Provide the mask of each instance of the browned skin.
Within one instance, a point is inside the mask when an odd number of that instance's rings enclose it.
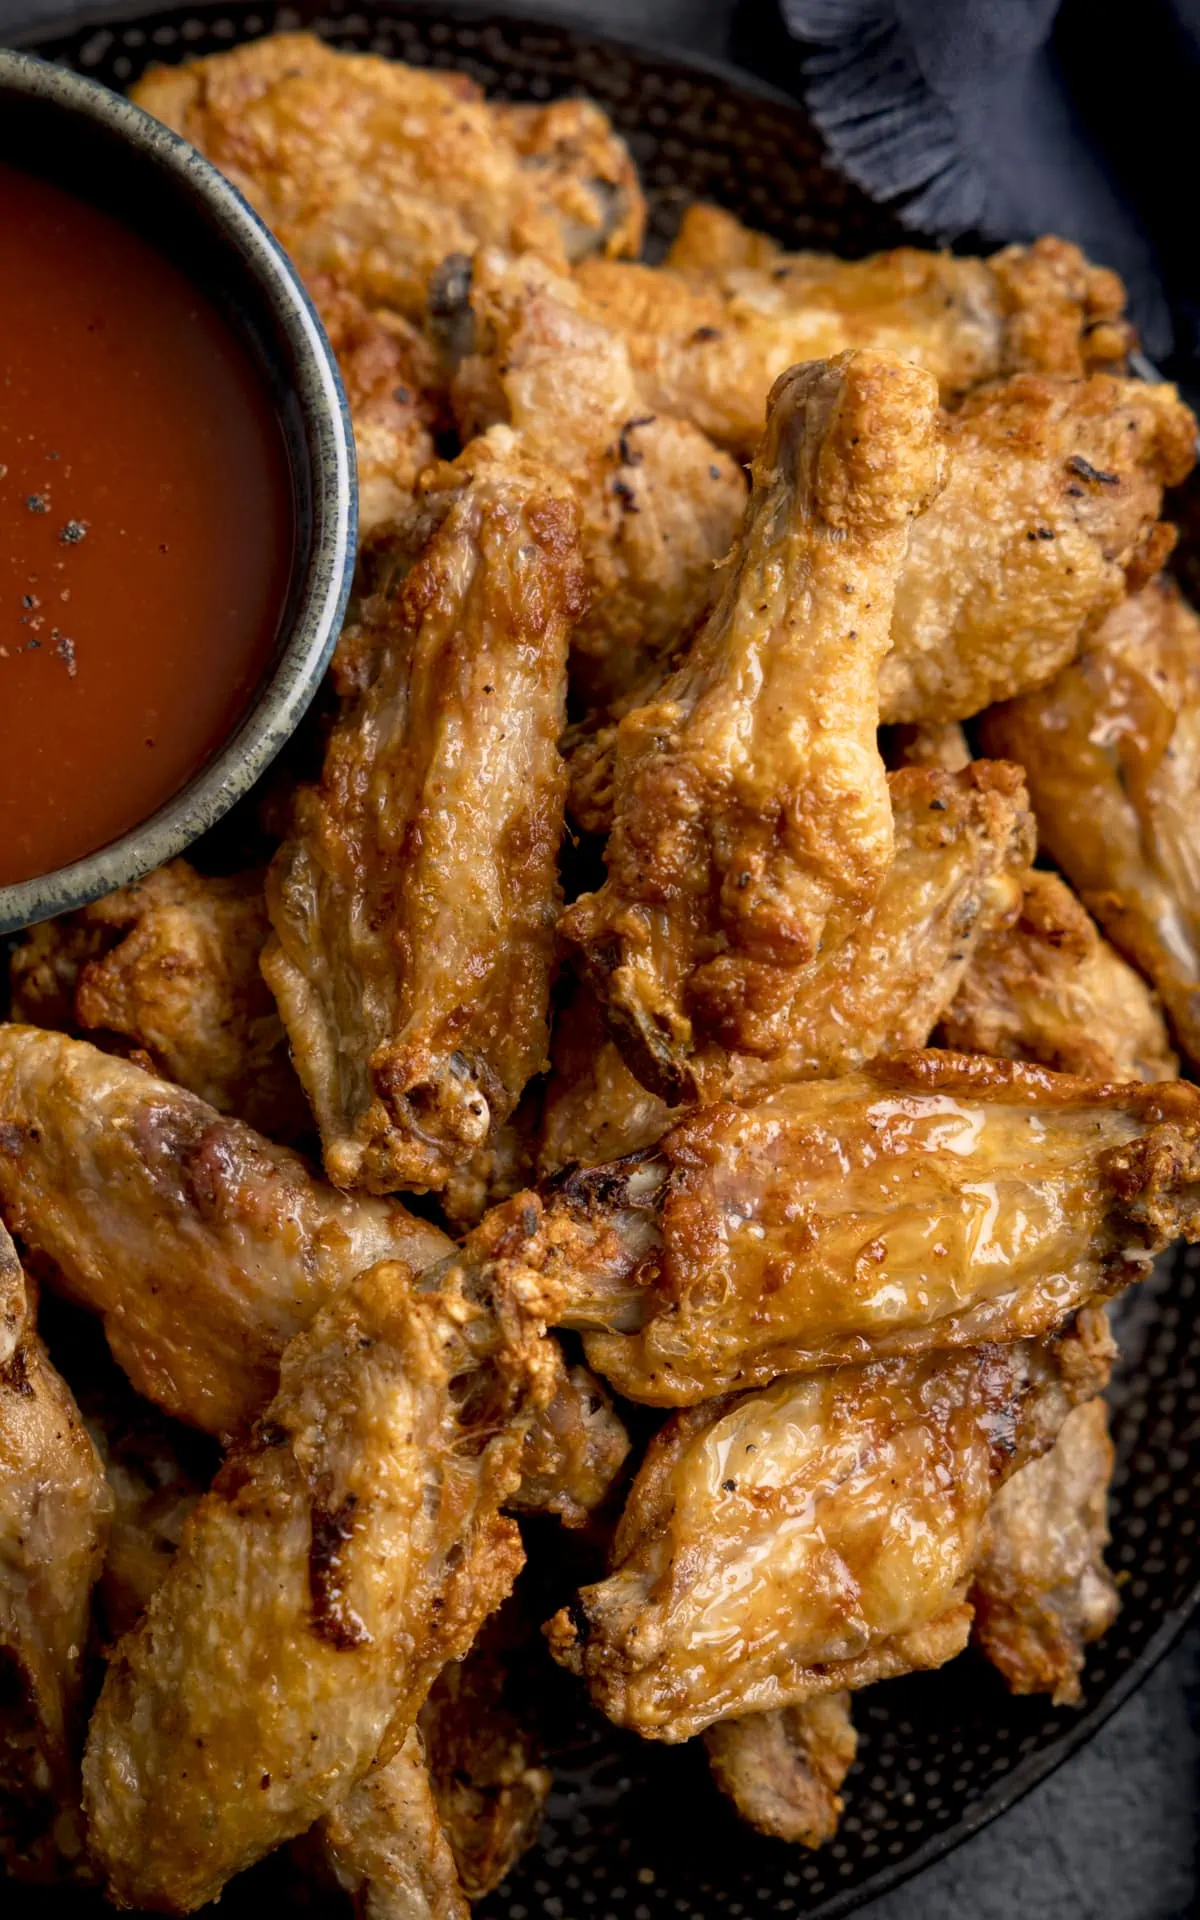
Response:
[[[466,1653],[482,1620],[507,1592],[523,1559],[516,1527],[497,1510],[518,1485],[524,1429],[554,1388],[541,1335],[553,1295],[490,1273],[488,1290],[464,1288],[457,1262],[422,1292],[405,1266],[383,1261],[345,1287],[283,1356],[279,1392],[191,1516],[167,1576],[111,1663],[91,1726],[83,1777],[91,1848],[112,1894],[121,1903],[186,1913],[214,1897],[232,1875],[310,1825],[399,1747],[442,1666]]]
[[[1169,581],[1157,579],[1123,604],[1090,639],[1078,660],[1045,689],[987,714],[981,726],[990,750],[1007,752],[1024,763],[1044,845],[1116,947],[1157,988],[1181,1052],[1200,1066],[1200,868],[1195,827],[1200,807],[1200,621]]]
[[[1091,1310],[1048,1343],[1025,1341],[781,1379],[766,1391],[701,1407],[671,1419],[651,1444],[615,1538],[612,1574],[584,1590],[547,1628],[555,1658],[586,1678],[594,1702],[616,1722],[658,1740],[681,1741],[717,1721],[772,1710],[946,1660],[963,1647],[971,1619],[966,1593],[988,1505],[1004,1478],[1050,1445],[1072,1405],[1104,1384],[1113,1347],[1102,1312]]]
[[[346,1896],[356,1920],[469,1920],[470,1909],[439,1814],[418,1731],[413,1727],[391,1759],[368,1772],[342,1801],[319,1820],[306,1838],[294,1844],[293,1855],[301,1869],[311,1869]]]
[[[816,1849],[834,1836],[844,1804],[839,1791],[856,1755],[857,1737],[851,1717],[849,1691],[817,1695],[789,1707],[719,1722],[705,1730],[704,1738],[713,1779],[748,1824],[771,1837]]]
[[[472,254],[481,243],[540,253],[559,267],[595,248],[617,254],[638,249],[645,214],[628,153],[600,112],[585,102],[565,101],[545,110],[492,109],[466,75],[419,69],[371,55],[339,53],[309,34],[288,32],[173,68],[152,67],[132,90],[136,101],[202,150],[245,193],[306,276],[329,273],[369,306],[388,306],[419,321],[431,273],[448,253]]]
[[[556,744],[565,709],[567,636],[583,605],[577,510],[567,482],[553,469],[525,458],[503,428],[427,477],[423,492],[429,535],[414,566],[399,582],[385,570],[342,643],[345,706],[329,740],[321,783],[297,797],[295,829],[270,870],[268,902],[274,934],[262,964],[280,1007],[296,1065],[320,1127],[326,1169],[336,1185],[378,1191],[441,1188],[508,1120],[527,1081],[545,1065],[565,775]]]
[[[1172,387],[1096,375],[1085,381],[1022,374],[971,395],[947,422],[948,478],[940,497],[915,527],[896,596],[889,653],[879,673],[880,710],[885,721],[934,723],[963,718],[1044,683],[1073,657],[1088,629],[1161,564],[1174,535],[1158,523],[1164,487],[1183,481],[1194,462],[1197,424]]]
[[[274,1139],[288,1141],[312,1127],[311,1117],[290,1061],[275,1001],[262,978],[259,961],[269,931],[261,872],[225,877],[203,877],[181,859],[79,911],[31,929],[13,948],[10,965],[13,1019],[92,1038],[106,1050],[135,1056],[223,1113],[233,1115]]]
[[[588,988],[580,986],[555,1020],[552,1044],[552,1070],[544,1098],[537,1161],[538,1173],[543,1177],[553,1176],[573,1165],[596,1166],[656,1144],[677,1116],[663,1100],[648,1091],[632,1073],[609,1032],[598,1002]]]
[[[0,1869],[21,1879],[51,1880],[82,1868],[83,1835],[78,1817],[78,1745],[82,1732],[82,1654],[87,1640],[91,1592],[103,1562],[112,1502],[99,1460],[67,1386],[51,1365],[37,1334],[12,1240],[0,1222],[0,1288],[21,1310],[0,1332]]]
[[[631,1440],[605,1386],[584,1365],[568,1366],[556,1348],[552,1350],[556,1381],[552,1397],[540,1409],[527,1431],[521,1461],[521,1483],[507,1506],[516,1511],[555,1514],[566,1527],[580,1527],[604,1503],[629,1453]]]
[[[733,543],[745,502],[745,479],[738,464],[689,423],[646,407],[624,343],[607,323],[583,311],[573,285],[532,257],[513,261],[490,252],[477,258],[472,283],[461,282],[459,314],[443,314],[456,344],[472,348],[454,377],[454,403],[464,438],[497,420],[511,424],[528,453],[561,465],[579,496],[590,605],[572,637],[572,673],[580,694],[592,705],[626,695],[650,663],[673,650],[713,599],[718,584],[714,571]]]
[[[984,1528],[971,1596],[975,1611],[973,1636],[1015,1694],[1050,1692],[1056,1705],[1078,1703],[1086,1646],[1104,1635],[1119,1610],[1118,1588],[1104,1563],[1103,1551],[1108,1540],[1107,1499],[1114,1458],[1104,1402],[1096,1398],[1072,1411],[1051,1451],[1012,1478],[994,1500]]]
[[[647,405],[692,421],[717,442],[748,458],[762,432],[767,393],[786,367],[861,346],[904,357],[933,375],[948,405],[979,383],[1025,369],[1074,377],[1123,359],[1132,335],[1122,317],[1125,292],[1115,274],[1091,266],[1077,248],[1053,237],[982,260],[903,248],[853,262],[818,254],[787,255],[714,209],[692,209],[665,268],[591,260],[577,268],[577,283],[590,306],[624,335]]]
[[[981,1052],[1029,1062],[1094,1079],[1158,1081],[1177,1077],[1178,1068],[1156,996],[1101,935],[1090,916],[1059,875],[1035,870],[1027,876],[1019,917],[1014,925],[988,934],[977,947],[957,993],[939,1025],[937,1043],[962,1052]]]
[[[887,647],[895,585],[912,521],[939,484],[940,449],[935,390],[927,374],[880,355],[861,352],[796,369],[780,381],[772,397],[767,434],[756,457],[745,523],[720,600],[679,667],[650,705],[634,709],[619,724],[616,749],[614,826],[606,854],[607,883],[568,909],[561,930],[580,955],[639,1077],[667,1097],[683,1092],[696,1043],[688,999],[699,970],[732,995],[772,968],[785,980],[872,905],[892,859],[893,827],[886,777],[876,746],[878,665]]]
[[[305,1162],[180,1088],[82,1042],[31,1027],[0,1026],[0,1208],[29,1245],[56,1264],[64,1285],[77,1300],[102,1317],[113,1354],[139,1392],[179,1418],[216,1434],[232,1434],[259,1411],[274,1390],[281,1352],[324,1302],[380,1257],[401,1257],[418,1269],[445,1255],[447,1238],[394,1200],[345,1197],[316,1177]]]

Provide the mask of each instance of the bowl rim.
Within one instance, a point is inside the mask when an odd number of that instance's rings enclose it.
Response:
[[[241,193],[192,146],[133,102],[92,78],[11,45],[0,45],[0,95],[39,100],[115,135],[179,195],[200,200],[275,316],[293,351],[298,398],[312,476],[312,539],[296,609],[260,687],[213,756],[150,816],[104,846],[46,874],[0,887],[0,933],[7,933],[85,905],[177,857],[226,813],[262,775],[295,729],[318,688],[335,646],[350,592],[357,542],[357,475],[352,427],[340,373],[322,324],[293,264]]]

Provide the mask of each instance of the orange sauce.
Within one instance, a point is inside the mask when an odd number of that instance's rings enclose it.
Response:
[[[43,874],[101,847],[148,817],[208,760],[244,711],[271,658],[287,588],[294,536],[291,491],[282,432],[246,352],[213,308],[179,270],[117,221],[57,188],[0,163],[0,886]]]

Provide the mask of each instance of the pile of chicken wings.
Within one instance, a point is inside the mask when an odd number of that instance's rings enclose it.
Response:
[[[534,1839],[550,1784],[537,1724],[551,1656],[610,1720],[658,1742],[704,1739],[715,1783],[762,1832],[816,1846],[834,1832],[854,1751],[853,1692],[979,1648],[1014,1690],[1078,1699],[1084,1652],[1118,1606],[1103,1558],[1111,1451],[1102,1396],[1115,1352],[1105,1308],[1177,1239],[1200,1240],[1200,1052],[1200,622],[1162,570],[1174,542],[1162,499],[1191,469],[1197,426],[1173,389],[1130,376],[1121,284],[1056,239],[974,260],[905,249],[858,262],[787,252],[714,207],[692,206],[663,266],[641,263],[644,202],[625,146],[589,102],[491,106],[469,81],[283,35],[145,77],[135,96],[226,170],[297,261],[340,358],[358,443],[363,528],[356,592],[316,725],[212,844],[16,944],[0,1048],[0,1714],[0,1862],[17,1877],[92,1881],[120,1905],[187,1914],[277,1847],[370,1920],[460,1918]]]

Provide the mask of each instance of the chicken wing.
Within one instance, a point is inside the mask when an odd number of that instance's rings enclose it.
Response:
[[[537,1165],[542,1178],[555,1175],[574,1165],[597,1166],[654,1145],[677,1117],[662,1099],[646,1090],[629,1069],[610,1035],[597,999],[586,987],[580,987],[555,1019],[551,1050],[552,1070],[543,1101]]]
[[[991,750],[1008,752],[1025,765],[1043,842],[1117,949],[1158,989],[1179,1047],[1193,1065],[1200,1065],[1200,886],[1196,826],[1200,813],[1200,620],[1167,580],[1156,580],[1117,609],[1088,641],[1080,657],[1048,687],[986,715],[981,727]]]
[[[1086,1645],[1101,1637],[1115,1619],[1119,1604],[1116,1586],[1104,1563],[1103,1550],[1108,1539],[1107,1494],[1114,1461],[1104,1402],[1098,1398],[1076,1408],[1067,1418],[1052,1450],[1014,1476],[995,1497],[986,1520],[971,1596],[975,1611],[973,1635],[1014,1693],[1050,1692],[1056,1705],[1077,1703]]]
[[[234,1115],[275,1139],[289,1140],[312,1127],[311,1117],[289,1059],[277,1007],[261,976],[259,960],[269,930],[261,872],[225,877],[203,877],[181,859],[81,910],[35,927],[14,946],[10,964],[13,1020],[95,1038],[104,1050],[134,1055],[223,1113]]]
[[[56,1265],[70,1294],[103,1318],[113,1354],[137,1389],[167,1411],[214,1434],[230,1434],[256,1414],[275,1388],[280,1353],[326,1300],[371,1262],[393,1256],[419,1269],[445,1256],[447,1237],[393,1200],[344,1197],[314,1177],[305,1163],[182,1089],[86,1044],[38,1028],[0,1025],[0,1205],[15,1231]]]
[[[13,1243],[0,1223],[0,1287],[13,1308],[0,1330],[6,1346],[0,1370],[0,1865],[7,1874],[35,1880],[58,1877],[82,1867],[83,1835],[78,1816],[78,1742],[82,1734],[82,1655],[87,1640],[91,1593],[104,1556],[112,1502],[101,1466],[67,1386],[54,1369],[36,1333]]]
[[[392,1759],[370,1771],[335,1808],[321,1818],[306,1839],[296,1844],[297,1858],[349,1897],[356,1920],[469,1920],[470,1909],[439,1814],[419,1734],[413,1727]]]
[[[151,67],[132,89],[134,100],[204,152],[250,200],[305,275],[330,274],[369,306],[387,306],[420,321],[430,274],[449,252],[471,253],[483,243],[539,253],[560,266],[592,249],[637,251],[645,212],[629,154],[600,111],[581,100],[521,111],[490,108],[466,75],[422,69],[368,55],[338,52],[307,33],[282,33],[173,68]]]
[[[968,1584],[989,1502],[1007,1475],[1050,1445],[1071,1406],[1105,1380],[1112,1344],[1103,1313],[1091,1309],[1056,1339],[912,1358],[779,1381],[765,1391],[675,1415],[652,1441],[616,1536],[612,1574],[581,1592],[547,1627],[554,1657],[586,1678],[594,1702],[620,1725],[669,1743],[686,1739],[717,1721],[770,1710],[944,1661],[963,1648],[969,1629]]]
[[[857,1738],[851,1717],[849,1691],[816,1695],[785,1708],[717,1722],[704,1733],[711,1771],[717,1786],[733,1801],[742,1820],[771,1837],[816,1848],[834,1836],[843,1805],[839,1790],[856,1756]]]
[[[1017,924],[988,934],[976,948],[958,991],[940,1023],[936,1043],[962,1052],[981,1052],[1034,1063],[1097,1080],[1160,1080],[1176,1078],[1178,1070],[1156,997],[1107,942],[1070,889],[1056,874],[1033,870],[1027,877]]]
[[[140,1624],[117,1649],[93,1716],[83,1772],[91,1849],[118,1902],[188,1912],[217,1895],[228,1878],[332,1809],[375,1764],[391,1760],[444,1664],[465,1654],[483,1618],[506,1594],[523,1559],[516,1526],[497,1511],[518,1483],[524,1428],[554,1387],[542,1339],[548,1299],[527,1283],[512,1287],[494,1270],[487,1295],[465,1289],[455,1262],[421,1293],[409,1268],[385,1260],[347,1285],[284,1354],[278,1393],[191,1516],[173,1563]]]
[[[568,475],[580,501],[590,606],[572,637],[572,673],[580,694],[590,704],[603,704],[629,692],[654,662],[677,645],[716,594],[715,568],[731,547],[745,503],[745,479],[738,464],[689,423],[649,410],[640,397],[625,344],[608,324],[585,313],[573,286],[533,257],[513,261],[490,252],[477,258],[473,276],[457,282],[458,305],[446,298],[440,324],[467,337],[472,348],[454,377],[454,400],[464,438],[497,421],[510,423],[531,456],[556,462]]]
[[[878,664],[887,646],[893,594],[912,521],[939,484],[940,451],[935,390],[926,374],[883,356],[862,352],[791,371],[773,392],[767,434],[755,460],[753,491],[729,579],[708,622],[653,703],[628,713],[617,731],[614,822],[603,889],[578,900],[563,917],[562,931],[582,957],[631,1064],[648,1086],[668,1098],[684,1092],[695,1038],[687,1000],[699,968],[730,996],[773,972],[785,982],[833,935],[870,907],[891,862],[894,832],[886,776],[876,747]]]
[[[557,1374],[553,1395],[535,1416],[526,1433],[519,1486],[507,1504],[510,1510],[554,1514],[568,1527],[584,1526],[591,1514],[605,1502],[630,1451],[630,1438],[605,1386],[584,1365],[569,1366],[556,1346],[550,1355]]]
[[[424,492],[431,531],[415,565],[398,587],[390,579],[360,607],[358,630],[347,639],[357,683],[330,738],[321,785],[298,796],[294,834],[275,857],[267,892],[274,935],[261,964],[281,1009],[297,1068],[319,1123],[327,1172],[336,1185],[387,1192],[399,1187],[439,1189],[511,1116],[526,1082],[545,1065],[565,779],[556,743],[564,715],[568,634],[583,605],[576,508],[567,483],[556,471],[525,458],[502,427],[426,478]]]
[[[666,269],[597,260],[581,262],[575,277],[585,298],[625,338],[646,405],[691,421],[718,443],[748,458],[763,430],[766,397],[786,367],[861,347],[902,357],[930,373],[948,405],[980,383],[1025,370],[1074,376],[1122,361],[1134,338],[1123,318],[1124,290],[1115,274],[1092,266],[1075,246],[1052,237],[981,260],[904,247],[853,262],[815,253],[787,255],[712,210],[690,212]]]
[[[885,721],[934,723],[960,719],[1043,684],[1073,657],[1086,631],[1161,564],[1173,541],[1172,531],[1158,524],[1164,487],[1183,481],[1194,462],[1197,425],[1173,387],[1098,375],[1081,382],[1025,374],[973,394],[947,422],[948,478],[940,497],[914,528],[895,599],[890,650],[879,672],[880,709]]]

